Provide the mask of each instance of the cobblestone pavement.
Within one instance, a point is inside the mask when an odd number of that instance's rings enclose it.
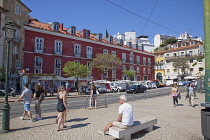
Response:
[[[109,122],[117,119],[118,101],[116,101],[116,104],[109,104],[107,108],[99,107],[96,109],[88,110],[90,109],[79,109],[69,110],[67,117],[67,121],[66,125],[69,127],[64,130],[59,132],[56,131],[56,125],[55,121],[57,112],[49,113],[42,112],[43,120],[37,121],[32,123],[28,123],[27,120],[21,120],[18,118],[11,119],[10,124],[11,131],[8,133],[4,133],[0,134],[0,139],[3,140],[56,140],[60,139],[67,140],[112,140],[115,138],[108,135],[102,136],[97,133],[98,130],[102,130],[107,124]],[[127,101],[133,106],[134,112],[134,119],[137,120],[141,117],[148,116],[157,117],[157,123],[154,127],[153,131],[148,133],[141,131],[133,135],[132,134],[132,139],[151,140],[204,140],[201,131],[201,111],[204,107],[200,106],[200,103],[205,101],[205,94],[197,94],[198,99],[195,100],[196,107],[194,108],[189,106],[188,101],[185,101],[183,94],[181,99],[179,101],[179,106],[173,107],[172,102],[172,96],[167,96],[159,97],[143,100]],[[20,115],[23,114],[21,110]]]

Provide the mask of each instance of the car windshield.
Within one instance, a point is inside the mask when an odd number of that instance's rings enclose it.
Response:
[[[135,88],[139,85],[131,85],[130,88]]]

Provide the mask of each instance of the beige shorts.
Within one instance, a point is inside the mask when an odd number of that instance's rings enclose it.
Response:
[[[120,122],[113,122],[112,125],[120,128],[125,129],[132,127],[133,126],[126,126],[122,124],[124,123]]]

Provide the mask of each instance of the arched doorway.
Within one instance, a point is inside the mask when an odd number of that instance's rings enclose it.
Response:
[[[157,79],[162,82],[163,77],[162,74],[163,73],[158,72],[156,75],[156,79]]]

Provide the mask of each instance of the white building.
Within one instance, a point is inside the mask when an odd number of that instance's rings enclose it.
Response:
[[[160,44],[164,43],[167,39],[174,38],[176,37],[171,36],[173,35],[167,36],[163,34],[162,35],[158,34],[156,36],[155,34],[154,41],[154,48],[156,48],[160,46]]]

